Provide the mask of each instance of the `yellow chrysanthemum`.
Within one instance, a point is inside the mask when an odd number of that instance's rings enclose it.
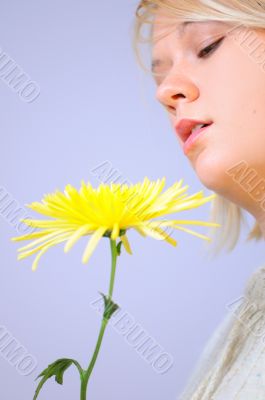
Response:
[[[97,189],[93,188],[90,183],[86,184],[83,180],[79,191],[68,183],[63,193],[57,190],[54,194],[46,194],[41,202],[34,202],[26,206],[37,212],[54,219],[47,220],[21,219],[26,224],[40,229],[39,231],[13,238],[12,241],[18,241],[34,239],[31,243],[19,249],[18,259],[23,259],[33,254],[38,253],[33,263],[32,270],[36,270],[40,258],[50,247],[65,241],[64,252],[69,251],[72,247],[82,236],[91,235],[83,254],[82,263],[87,262],[102,237],[109,237],[113,240],[120,238],[127,252],[133,254],[125,230],[132,228],[143,236],[148,236],[160,240],[165,240],[175,247],[178,243],[163,229],[168,227],[181,230],[206,240],[212,240],[206,236],[180,226],[184,224],[189,224],[219,227],[219,224],[201,221],[175,220],[154,220],[154,218],[197,207],[213,199],[217,195],[213,194],[205,198],[202,191],[190,196],[185,193],[189,185],[182,188],[183,178],[162,193],[165,183],[165,177],[153,182],[146,177],[143,182],[132,185],[113,183],[109,185],[101,183]]]

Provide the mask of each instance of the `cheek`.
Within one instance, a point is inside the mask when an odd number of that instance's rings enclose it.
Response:
[[[225,197],[230,193],[234,183],[230,176],[229,171],[234,166],[243,161],[248,165],[248,167],[255,170],[258,176],[265,176],[265,130],[257,126],[251,130],[240,122],[232,127],[227,124],[218,127],[216,126],[214,131],[208,137],[204,144],[191,154],[189,158],[196,174],[204,186]]]
[[[263,165],[265,168],[265,70],[252,58],[247,53],[245,49],[234,43],[229,43],[225,51],[218,54],[211,67],[213,74],[209,74],[207,84],[204,88],[206,92],[204,103],[209,105],[209,112],[216,124],[211,140],[205,154],[207,166],[216,166],[216,159],[220,166],[230,165],[240,160],[244,160],[254,167]],[[223,173],[219,172],[217,176],[221,177]],[[212,158],[211,151],[215,154]],[[200,163],[204,164],[201,157]],[[205,171],[202,176],[205,178]],[[215,172],[218,168],[214,168]]]
[[[236,43],[228,42],[224,51],[217,52],[209,66],[211,73],[200,70],[199,79],[201,91],[201,95],[196,104],[189,104],[191,110],[213,119],[216,124],[211,136],[203,148],[188,157],[200,181],[208,188],[225,196],[232,183],[227,170],[242,160],[246,161],[250,167],[255,168],[261,173],[265,171],[265,71],[248,55],[246,50]],[[173,115],[169,115],[172,129],[176,123],[176,119]],[[180,146],[182,141],[175,135]]]
[[[256,86],[250,82],[244,83],[240,94],[238,91],[236,94],[232,93],[228,100],[219,111],[216,120],[216,128],[213,133],[212,142],[212,148],[219,160],[221,164],[233,163],[239,160],[245,160],[250,165],[254,167],[263,164],[265,167],[265,83],[264,76]]]

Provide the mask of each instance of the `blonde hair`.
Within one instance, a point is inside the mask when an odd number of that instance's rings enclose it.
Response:
[[[137,7],[135,14],[134,29],[132,44],[138,62],[143,69],[147,71],[142,62],[138,46],[139,43],[148,43],[152,44],[153,19],[148,18],[155,15],[159,11],[163,11],[167,15],[181,19],[183,21],[203,21],[212,20],[228,22],[251,28],[261,28],[265,29],[265,1],[247,0],[176,0],[141,0]],[[213,252],[215,256],[227,244],[227,251],[232,251],[238,242],[241,230],[241,225],[246,223],[245,217],[243,213],[243,209],[220,195],[216,195],[215,199],[211,202],[210,219],[211,222],[216,222],[222,224],[221,228],[210,228],[209,233],[212,239],[217,239],[217,244]],[[263,236],[260,227],[256,220],[245,241],[254,240],[261,240]],[[146,24],[150,24],[149,36],[145,39],[141,34],[141,30]]]

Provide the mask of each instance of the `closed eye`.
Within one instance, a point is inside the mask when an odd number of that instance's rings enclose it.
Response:
[[[206,47],[199,52],[198,57],[201,58],[206,58],[211,52],[217,48],[220,43],[221,45],[221,43],[225,37],[222,37],[215,42]]]

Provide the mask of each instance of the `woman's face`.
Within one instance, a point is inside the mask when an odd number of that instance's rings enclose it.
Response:
[[[180,20],[172,26],[173,17],[158,14],[154,20],[152,58],[161,61],[152,63],[156,72],[163,75],[158,77],[154,76],[157,87],[157,98],[167,109],[174,131],[177,123],[182,119],[189,119],[214,122],[197,139],[185,154],[202,183],[210,189],[258,215],[259,211],[253,203],[253,198],[226,172],[242,161],[255,170],[261,178],[265,178],[265,30],[250,30],[246,28],[239,34],[239,26],[222,22],[210,21],[189,24],[183,29]],[[179,144],[183,148],[183,140],[176,134]],[[161,34],[165,35],[160,40],[155,39]],[[213,46],[198,54],[209,45]],[[262,54],[264,67],[261,66]],[[259,50],[254,51],[259,43]]]

